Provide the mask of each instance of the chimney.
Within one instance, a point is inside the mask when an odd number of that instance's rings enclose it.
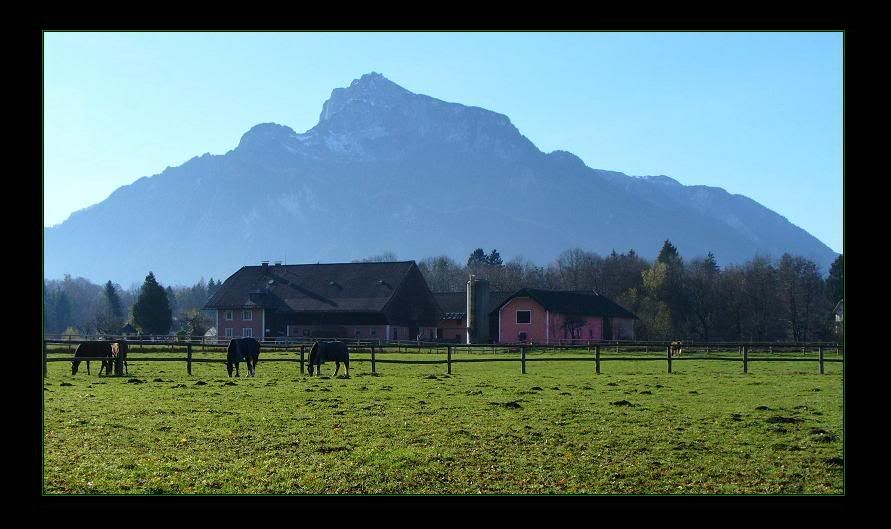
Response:
[[[262,261],[261,264],[262,270],[263,272],[267,272],[268,271],[269,261]]]

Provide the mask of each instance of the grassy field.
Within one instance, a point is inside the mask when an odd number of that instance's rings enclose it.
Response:
[[[296,363],[267,361],[286,354],[263,352],[256,378],[227,379],[224,363],[195,363],[190,377],[183,362],[141,362],[131,352],[130,377],[97,377],[98,363],[72,377],[69,362],[50,363],[44,389],[45,459],[45,493],[420,493],[745,494],[749,493],[836,494],[843,493],[842,364],[828,364],[822,377],[815,362],[753,362],[744,376],[741,363],[697,360],[677,361],[668,375],[665,362],[603,361],[601,375],[595,375],[593,362],[529,361],[525,376],[516,362],[456,363],[450,377],[444,365],[406,365],[379,363],[376,377],[368,362],[353,362],[352,378],[304,378]],[[378,359],[444,359],[444,355],[381,354]],[[577,356],[565,353],[535,353],[530,358]],[[481,354],[455,353],[454,360],[481,358]],[[195,352],[195,359],[221,355]],[[331,363],[322,369],[325,376],[334,372]]]

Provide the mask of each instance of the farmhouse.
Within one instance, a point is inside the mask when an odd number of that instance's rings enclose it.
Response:
[[[215,312],[215,325],[221,338],[251,336],[264,340],[286,337],[320,337],[391,340],[415,339],[419,335],[426,340],[435,340],[436,324],[441,318],[441,311],[414,261],[399,262],[286,265],[263,263],[259,266],[245,266],[229,277],[203,308]]]
[[[495,308],[498,323],[497,336],[500,343],[516,342],[553,344],[603,340],[634,339],[633,321],[638,317],[607,298],[592,291],[572,292],[524,288],[512,294]]]

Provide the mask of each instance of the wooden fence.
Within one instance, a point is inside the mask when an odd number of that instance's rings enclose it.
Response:
[[[743,373],[748,373],[749,363],[765,361],[806,362],[818,362],[820,374],[825,374],[825,363],[844,362],[843,352],[838,343],[824,342],[798,343],[758,342],[684,342],[682,356],[672,356],[671,342],[636,342],[632,341],[596,342],[573,345],[516,344],[447,344],[419,341],[399,342],[340,340],[348,343],[352,353],[370,353],[370,358],[353,357],[350,362],[371,362],[372,373],[377,373],[377,364],[446,364],[448,373],[452,374],[452,364],[483,362],[519,362],[523,374],[527,373],[527,362],[587,361],[595,363],[595,373],[601,374],[601,363],[608,361],[661,361],[667,363],[667,372],[671,374],[673,362],[699,360],[742,362]],[[131,348],[126,362],[185,362],[187,371],[191,376],[193,363],[226,363],[226,358],[195,358],[192,353],[199,348],[204,352],[222,350],[223,354],[229,339],[220,339],[211,343],[206,340],[127,340]],[[303,375],[308,361],[306,357],[313,341],[295,340],[289,342],[279,341],[261,342],[261,351],[275,350],[295,353],[293,358],[263,358],[262,362],[297,362]],[[73,340],[69,339],[44,339],[43,344],[43,370],[46,377],[48,362],[71,362],[76,345],[86,340]],[[396,353],[427,354],[440,357],[435,360],[378,358],[379,353],[393,354],[394,348]],[[530,353],[546,351],[584,352],[586,356],[529,358]],[[48,345],[67,345],[67,355],[63,357],[49,357]],[[169,352],[184,352],[184,357],[151,357],[152,352],[158,353],[159,348],[169,348]],[[496,357],[478,358],[454,358],[454,352],[479,354],[490,353]],[[816,353],[815,358],[786,357],[788,351]],[[602,355],[606,352],[625,352],[626,356]],[[84,361],[100,361],[108,358],[80,358]],[[826,352],[835,350],[835,358],[826,358]],[[750,357],[755,352],[768,355]],[[735,356],[720,355],[729,352]]]

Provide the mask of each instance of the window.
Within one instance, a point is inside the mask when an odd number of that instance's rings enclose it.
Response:
[[[242,331],[242,336],[245,337],[252,337],[253,335],[253,329],[251,328],[243,328]]]
[[[225,328],[225,336],[228,337],[232,337],[233,335],[233,328]]]
[[[376,336],[376,330],[371,330],[370,335],[372,336]]]
[[[248,310],[244,310],[243,313],[243,320],[246,321],[251,321],[252,319],[252,311]]]
[[[230,321],[234,319],[233,311],[229,310],[225,311],[225,319],[226,321]]]
[[[516,324],[527,324],[531,323],[531,310],[517,310],[516,313]]]
[[[527,333],[525,332],[520,332],[518,336],[518,341],[521,342],[526,342],[527,340]]]

